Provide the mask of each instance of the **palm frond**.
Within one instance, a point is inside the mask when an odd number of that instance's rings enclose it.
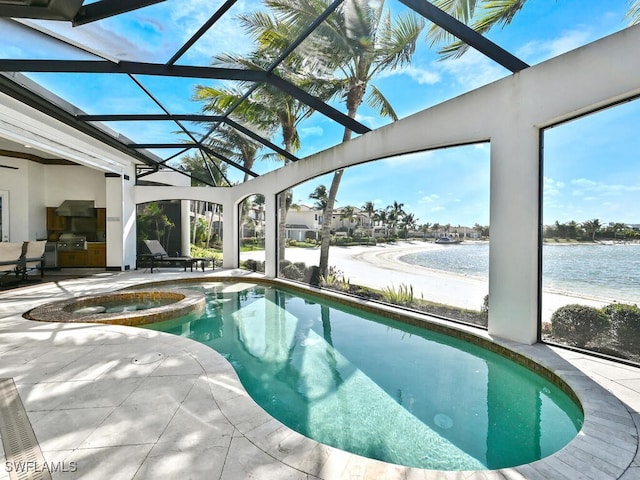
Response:
[[[497,25],[507,26],[523,7],[527,0],[443,0],[435,4],[463,23],[470,25],[472,29],[482,34]],[[444,58],[459,58],[468,50],[469,46],[460,40],[456,40],[453,36],[434,24],[429,30],[428,35],[432,45],[449,42],[437,52]]]
[[[503,27],[511,23],[514,17],[524,6],[526,0],[498,0],[486,1],[482,5],[482,9],[485,13],[473,24],[472,28],[477,31],[483,33],[487,31],[495,25],[502,25]]]
[[[439,8],[460,21],[465,24],[470,24],[475,15],[475,11],[477,7],[482,0],[436,0],[433,4]],[[427,38],[432,46],[438,44],[448,43],[453,41],[455,37],[445,30],[433,23],[427,33]]]
[[[369,92],[367,96],[367,104],[373,108],[378,110],[379,114],[384,117],[391,117],[394,121],[398,120],[398,116],[387,99],[378,88],[374,85],[369,85]]]
[[[371,75],[375,74],[378,70],[387,69],[394,69],[400,66],[409,64],[416,47],[416,44],[425,25],[424,19],[414,14],[410,14],[399,18],[392,24],[389,12],[381,23],[381,26],[376,47],[376,65]]]
[[[630,20],[630,25],[635,25],[640,23],[640,0],[629,0],[629,9],[626,15]]]

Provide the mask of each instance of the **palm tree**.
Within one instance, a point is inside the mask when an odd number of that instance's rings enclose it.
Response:
[[[423,234],[423,239],[427,240],[426,239],[426,235],[428,232],[431,225],[429,222],[425,222],[427,223],[422,224],[420,228]]]
[[[385,237],[389,236],[388,235],[387,225],[388,223],[388,217],[386,209],[378,209],[375,214],[375,218],[380,226],[385,226]]]
[[[370,226],[372,226],[372,219],[375,212],[376,211],[374,203],[372,201],[368,201],[364,203],[364,205],[360,208],[367,214],[369,221]]]
[[[596,233],[597,232],[601,229],[601,225],[599,219],[594,219],[592,220],[586,221],[582,223],[582,228],[584,228],[587,233],[587,234],[591,234],[592,241],[596,242],[595,241],[595,237]]]
[[[168,248],[168,243],[171,230],[176,226],[165,213],[162,206],[156,202],[150,202],[137,207],[138,217],[139,239],[145,239],[154,238],[160,241],[165,249]]]
[[[614,225],[612,227],[614,234],[614,240],[618,239],[617,238],[617,235],[618,233],[623,231],[626,229],[626,225],[623,223],[614,223]]]
[[[405,240],[409,239],[408,238],[408,234],[410,230],[414,230],[417,222],[418,220],[413,213],[408,213],[403,216],[402,221],[402,227],[405,232]]]
[[[403,209],[405,203],[399,203],[396,201],[394,201],[393,204],[387,207],[387,215],[392,231],[395,236],[396,231],[396,227],[406,213]]]
[[[267,157],[258,155],[262,145],[226,124],[220,124],[213,132],[207,143],[211,149],[241,164],[249,171],[253,168],[256,159]],[[218,102],[224,102],[231,98],[237,97],[237,92],[228,89],[197,87],[197,95],[206,95],[205,111],[213,111],[217,113],[224,113]],[[246,224],[251,223],[248,213],[251,204],[247,199],[240,204],[240,221],[241,229],[244,230]],[[239,112],[246,118],[252,117],[256,121],[255,110],[249,105]],[[274,127],[270,127],[270,131],[263,131],[263,135],[271,136]],[[249,179],[249,173],[244,172],[243,183]],[[251,125],[251,130],[260,130],[259,126]],[[245,236],[241,232],[241,237]]]
[[[441,227],[442,226],[438,223],[434,223],[432,226],[432,229],[435,233],[435,237],[437,238],[439,231]]]
[[[177,169],[187,173],[191,176],[191,186],[204,185],[210,181],[215,185],[227,185],[226,176],[227,164],[222,163],[219,159],[215,158],[212,162],[215,168],[211,169],[205,162],[208,161],[193,154],[189,154],[180,159],[180,164]],[[196,243],[196,234],[199,216],[204,216],[204,212],[208,210],[217,211],[221,208],[221,205],[215,204],[209,205],[209,202],[196,201],[191,201],[194,213],[194,219],[191,236],[192,243]],[[212,219],[207,232],[206,244],[209,245]]]
[[[324,213],[326,206],[327,198],[327,194],[326,185],[320,184],[315,188],[313,192],[309,194],[309,198],[315,200],[314,207],[320,210]]]
[[[236,111],[245,119],[269,132],[277,124],[280,129],[284,151],[293,153],[300,148],[300,138],[298,132],[298,125],[315,112],[312,108],[267,83],[262,83],[250,97],[244,99]],[[257,12],[239,17],[240,23],[257,44],[256,50],[246,57],[224,54],[214,57],[214,66],[260,70],[264,70],[271,64],[297,35],[292,24],[272,15],[261,12]],[[320,63],[307,61],[296,54],[291,54],[279,66],[277,70],[278,75],[295,84],[308,93],[325,101],[340,91],[342,84],[327,79],[327,71]],[[196,99],[208,101],[214,111],[221,112],[241,101],[246,93],[242,90],[233,92],[226,91],[227,95],[214,96],[216,89],[198,86],[196,90]],[[279,259],[283,261],[285,254],[286,218],[291,202],[291,191],[286,191],[281,194],[279,220]],[[289,162],[286,157],[278,157],[284,160],[285,164]],[[251,85],[240,82],[245,88]]]
[[[223,163],[217,158],[212,159],[213,169],[209,168],[204,162],[203,158],[195,154],[189,154],[180,158],[180,163],[177,167],[177,169],[191,175],[191,186],[196,186],[205,185],[211,181],[214,185],[222,186],[227,185],[225,177],[227,172],[227,164]]]
[[[480,33],[485,33],[497,25],[507,26],[523,7],[527,0],[505,0],[501,1],[489,0],[461,0],[457,1],[445,0],[437,0],[432,3]],[[434,44],[446,42],[451,42],[440,49],[440,53],[445,58],[458,58],[468,50],[469,46],[463,42],[456,40],[452,41],[454,37],[445,30],[433,24],[427,35]],[[630,0],[629,7],[626,15],[630,20],[631,25],[640,23],[640,0]]]
[[[355,217],[355,208],[352,206],[344,206],[340,214],[340,217],[343,221],[343,227],[344,225],[344,220],[348,220],[348,231],[350,237],[352,232],[351,224],[352,224]]]
[[[312,51],[342,74],[343,95],[349,117],[355,118],[360,105],[365,101],[382,115],[396,120],[397,116],[388,101],[376,87],[369,84],[375,75],[385,70],[391,70],[410,63],[418,39],[425,22],[413,13],[393,21],[389,12],[384,13],[384,1],[372,2],[365,0],[345,0],[325,22],[318,27],[313,36],[309,38]],[[327,0],[268,0],[266,4],[280,12],[294,24],[302,26],[310,25],[331,3]],[[319,269],[322,275],[327,276],[331,221],[335,200],[344,169],[339,169],[334,174],[329,192],[322,230],[322,238]],[[343,142],[351,139],[352,131],[345,127]]]

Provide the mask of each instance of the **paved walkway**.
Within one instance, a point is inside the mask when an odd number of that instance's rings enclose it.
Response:
[[[0,377],[13,379],[49,470],[53,479],[235,479],[284,480],[289,479],[410,480],[453,479],[482,480],[492,479],[573,480],[640,479],[637,426],[640,422],[640,369],[540,345],[511,347],[550,367],[571,384],[585,407],[585,424],[577,438],[561,451],[534,464],[488,472],[440,472],[406,468],[360,457],[320,444],[298,434],[269,416],[247,395],[230,365],[218,353],[192,340],[150,330],[108,325],[42,323],[23,320],[22,312],[52,300],[116,290],[143,282],[200,276],[203,274],[163,271],[152,275],[139,272],[105,273],[91,277],[29,287],[0,293]],[[8,470],[20,467],[7,462],[0,449],[0,480],[11,478]],[[229,275],[246,276],[242,271],[216,271],[205,276]]]

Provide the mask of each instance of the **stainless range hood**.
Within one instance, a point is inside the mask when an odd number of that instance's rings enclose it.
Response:
[[[95,217],[95,204],[93,200],[65,200],[55,211],[58,216],[85,217]]]

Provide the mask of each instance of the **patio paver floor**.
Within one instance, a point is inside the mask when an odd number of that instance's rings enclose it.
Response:
[[[463,479],[471,480],[504,479],[611,479],[640,480],[640,457],[637,453],[640,418],[640,369],[542,345],[526,346],[501,342],[546,364],[570,382],[583,402],[586,412],[583,432],[561,452],[529,465],[487,472],[440,472],[406,468],[360,457],[320,444],[290,430],[258,407],[243,389],[233,369],[220,354],[192,340],[155,331],[112,325],[45,323],[23,320],[22,313],[36,306],[58,299],[119,289],[145,282],[187,277],[248,276],[248,272],[221,270],[205,274],[169,270],[155,273],[119,272],[25,287],[0,293],[0,377],[14,380],[46,462],[60,471],[52,471],[52,479],[169,479],[182,478],[205,479],[383,479]],[[3,452],[0,448],[0,480],[10,479]]]

